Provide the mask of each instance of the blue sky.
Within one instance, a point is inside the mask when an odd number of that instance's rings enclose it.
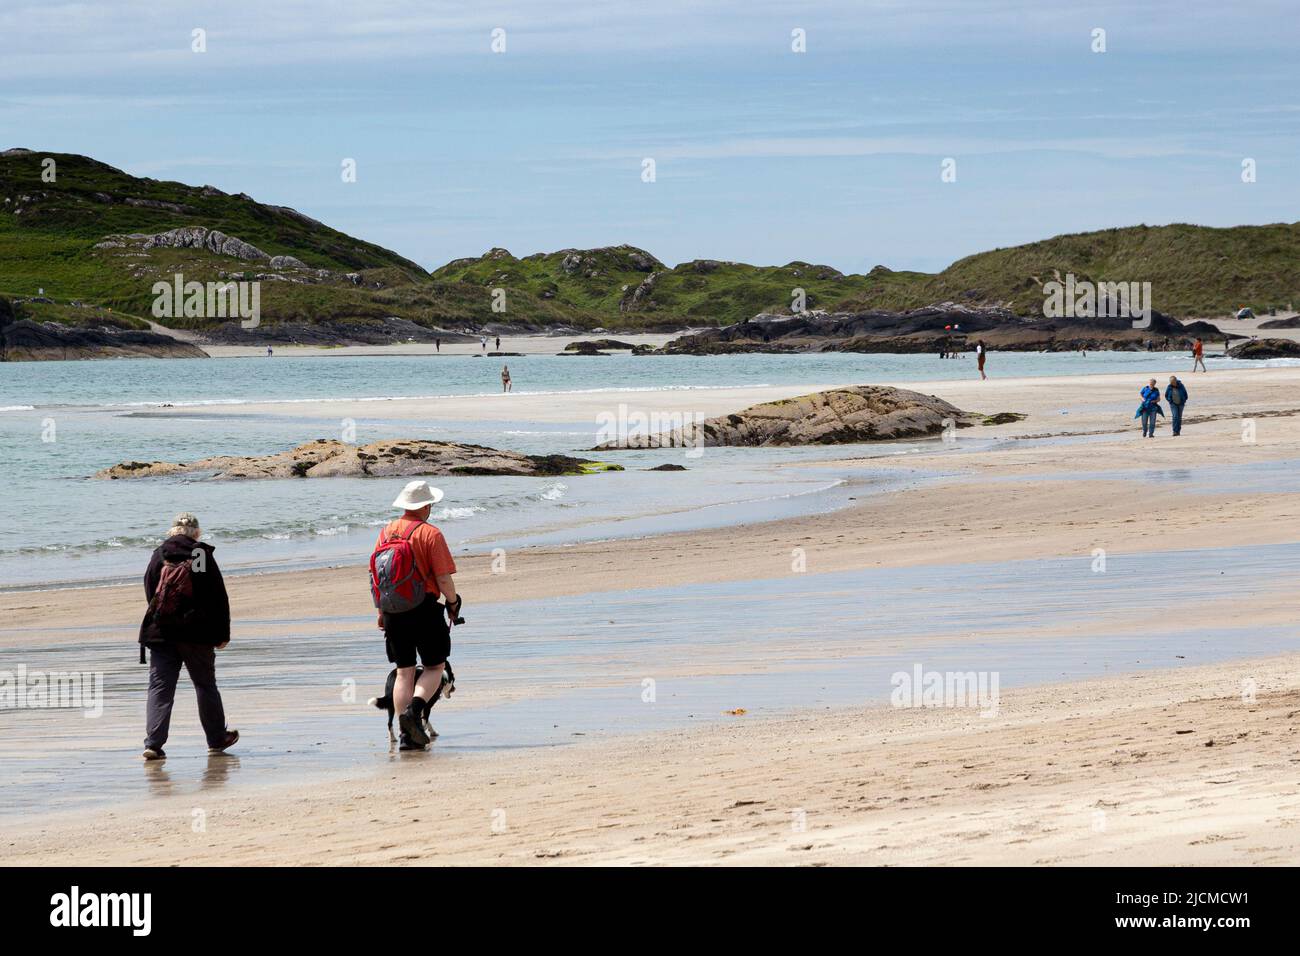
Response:
[[[800,258],[858,272],[877,264],[934,271],[967,254],[1069,232],[1146,222],[1261,223],[1300,219],[1300,16],[1285,2],[1060,3],[1055,0],[910,0],[895,2],[605,2],[566,0],[454,3],[425,0],[261,0],[72,3],[7,0],[0,7],[0,146],[85,153],[139,175],[214,186],[294,208],[430,266],[502,245],[516,254],[628,242],[670,263],[707,257],[776,265]],[[207,30],[207,53],[191,52],[191,30]],[[357,183],[340,180],[342,159],[358,161]],[[1241,161],[1257,162],[1258,182],[1241,183]],[[491,53],[491,30],[506,30],[506,53]],[[942,183],[939,164],[956,159],[957,182]],[[1093,28],[1106,29],[1106,53],[1091,52]],[[790,51],[794,28],[806,30],[807,53]],[[656,182],[640,179],[646,157],[656,160]]]

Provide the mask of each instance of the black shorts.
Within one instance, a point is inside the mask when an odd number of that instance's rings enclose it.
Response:
[[[397,667],[415,667],[419,655],[419,663],[426,667],[436,666],[445,662],[450,654],[450,631],[442,604],[434,597],[428,595],[422,603],[411,611],[398,614],[386,613],[384,617],[387,659]]]

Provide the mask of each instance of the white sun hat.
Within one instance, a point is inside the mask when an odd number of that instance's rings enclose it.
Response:
[[[430,486],[425,480],[414,480],[407,484],[392,506],[405,510],[417,510],[427,505],[438,503],[444,496],[442,490]]]

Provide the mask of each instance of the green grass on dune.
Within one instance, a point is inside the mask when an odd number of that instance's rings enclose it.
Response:
[[[64,303],[25,301],[13,305],[15,319],[26,319],[40,323],[52,323],[79,328],[92,328],[107,327],[145,331],[149,329],[148,322],[136,316],[89,305],[74,306]]]
[[[799,261],[773,267],[702,259],[670,266],[632,245],[515,256],[502,249],[448,263],[430,273],[393,251],[351,237],[286,209],[201,187],[132,176],[92,159],[68,154],[20,153],[0,156],[0,292],[29,297],[41,288],[60,303],[76,299],[129,314],[150,315],[154,283],[181,271],[187,280],[250,279],[270,266],[194,249],[94,249],[104,237],[203,225],[249,242],[271,255],[289,255],[330,274],[326,278],[283,270],[284,275],[307,281],[262,281],[263,323],[404,318],[426,325],[473,328],[488,322],[619,330],[733,323],[765,311],[789,312],[795,288],[804,290],[807,308],[844,311],[909,309],[948,300],[975,305],[1004,305],[1027,315],[1042,311],[1042,282],[1072,272],[1078,280],[1151,282],[1154,308],[1179,317],[1222,316],[1245,304],[1262,313],[1300,300],[1300,223],[1214,228],[1189,225],[1137,226],[1064,236],[965,257],[936,275],[876,268],[866,275],[842,274],[832,268]],[[217,319],[161,319],[170,326],[202,328]],[[42,182],[42,159],[57,162],[57,181]],[[495,289],[505,289],[505,312],[493,311]]]
[[[1154,308],[1178,317],[1212,317],[1227,314],[1246,304],[1260,312],[1300,302],[1300,223],[1219,228],[1180,224],[1153,227],[1144,225],[1053,237],[1039,242],[981,253],[959,260],[924,284],[924,297],[931,301],[948,300],[1007,305],[1016,311],[1031,314],[1041,311],[1043,300],[1042,283],[1072,272],[1078,281],[1150,282]]]
[[[518,258],[499,248],[477,259],[459,259],[434,271],[434,277],[482,287],[521,291],[595,313],[608,329],[672,322],[703,325],[730,324],[765,311],[790,311],[796,289],[803,289],[807,308],[835,309],[849,299],[879,302],[883,308],[925,303],[910,294],[927,275],[877,269],[868,275],[845,275],[830,267],[802,262],[773,267],[700,259],[670,267],[634,246],[620,246],[591,250],[567,250]],[[638,299],[634,292],[649,280],[647,294]]]

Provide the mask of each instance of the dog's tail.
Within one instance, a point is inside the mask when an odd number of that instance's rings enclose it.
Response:
[[[386,710],[391,708],[391,698],[386,695],[383,697],[373,697],[368,700],[368,704],[381,710]]]

